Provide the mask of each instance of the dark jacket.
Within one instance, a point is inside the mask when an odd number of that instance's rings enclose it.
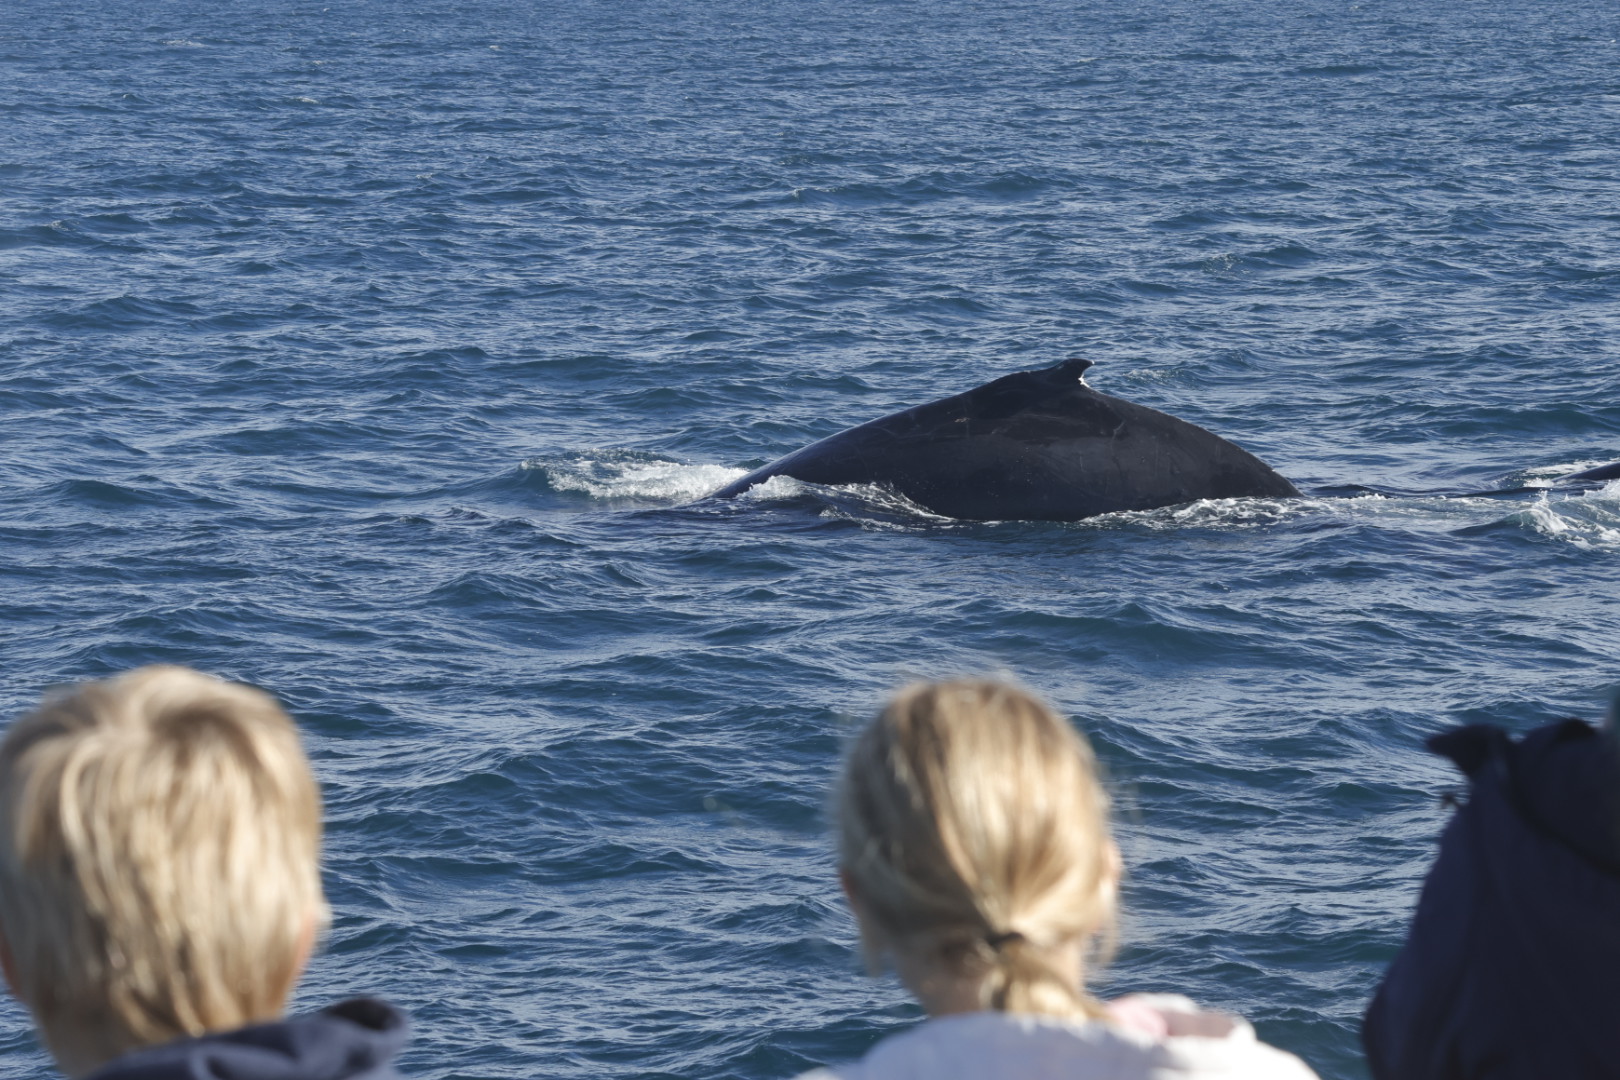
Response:
[[[1362,1032],[1371,1072],[1377,1080],[1568,1080],[1620,1077],[1620,757],[1613,736],[1573,720],[1535,730],[1516,743],[1501,729],[1477,724],[1431,738],[1429,748],[1452,759],[1469,778],[1471,791],[1442,835],[1439,854],[1423,888],[1409,936],[1370,1005]]]
[[[147,1048],[123,1055],[90,1074],[89,1080],[400,1080],[390,1061],[407,1039],[407,1019],[401,1011],[378,999],[356,998],[312,1014]]]

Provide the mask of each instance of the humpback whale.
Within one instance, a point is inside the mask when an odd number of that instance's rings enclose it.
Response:
[[[1204,429],[1161,412],[1095,391],[1082,378],[1091,361],[1075,358],[1044,369],[1012,373],[966,392],[904,410],[834,434],[755,470],[713,494],[728,499],[779,474],[817,485],[883,484],[931,513],[959,519],[1072,521],[1117,511],[1153,509],[1203,499],[1299,496],[1296,487],[1248,452]]]
[[[1610,464],[1563,476],[1558,478],[1559,483],[1597,482],[1620,479],[1620,461]]]

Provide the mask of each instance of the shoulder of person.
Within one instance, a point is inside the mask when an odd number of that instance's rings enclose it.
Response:
[[[1165,1027],[1151,1034],[1138,1027],[1102,1021],[1074,1021],[1057,1018],[978,1013],[936,1019],[883,1040],[855,1065],[806,1074],[798,1080],[863,1080],[870,1076],[888,1080],[948,1080],[959,1077],[1014,1075],[1031,1080],[1058,1080],[1078,1075],[1104,1080],[1315,1080],[1314,1073],[1294,1056],[1259,1042],[1247,1022],[1227,1014],[1202,1010],[1179,995],[1134,995],[1131,1006],[1151,1011]]]
[[[1145,1030],[1151,1068],[1146,1075],[1154,1079],[1248,1077],[1252,1080],[1315,1080],[1315,1073],[1296,1056],[1259,1041],[1250,1022],[1234,1014],[1202,1008],[1184,996],[1175,994],[1133,994],[1108,1003],[1109,1012],[1128,1030]],[[1132,1022],[1132,1013],[1141,1018],[1155,1017],[1157,1022]]]

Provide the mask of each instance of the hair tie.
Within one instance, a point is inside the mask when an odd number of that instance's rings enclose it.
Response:
[[[1021,932],[1011,930],[1003,932],[987,934],[984,939],[991,948],[998,952],[1002,951],[1007,945],[1026,942],[1026,938]]]

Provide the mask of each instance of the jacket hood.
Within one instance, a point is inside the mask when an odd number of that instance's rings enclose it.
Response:
[[[1535,729],[1517,741],[1499,728],[1475,724],[1431,738],[1429,747],[1451,759],[1469,777],[1470,794],[1446,827],[1434,865],[1427,876],[1407,941],[1390,967],[1367,1013],[1362,1032],[1371,1073],[1378,1080],[1432,1080],[1437,1077],[1489,1077],[1498,1080],[1612,1076],[1620,1053],[1620,1027],[1606,1022],[1620,957],[1620,835],[1620,755],[1613,734],[1572,720]]]
[[[391,1062],[407,1038],[409,1024],[404,1013],[380,999],[360,998],[339,1003],[317,1013],[137,1050],[111,1061],[90,1075],[86,1080],[399,1080]]]

